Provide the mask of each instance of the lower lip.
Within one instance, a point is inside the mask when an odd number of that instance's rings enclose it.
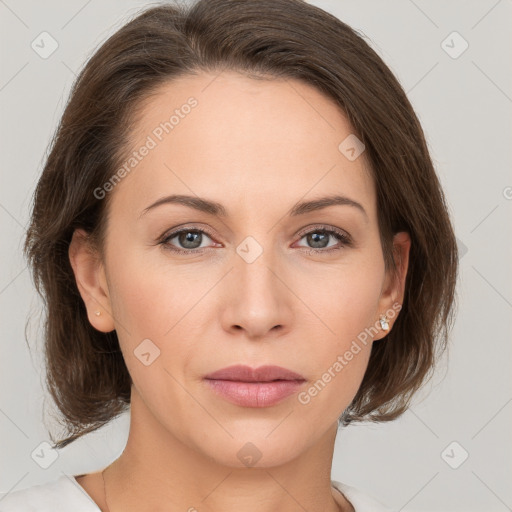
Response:
[[[229,401],[238,405],[248,407],[268,407],[276,404],[287,397],[297,392],[299,388],[303,385],[304,381],[291,380],[287,380],[267,382],[246,382],[222,380],[205,379],[212,389],[218,394],[222,396]]]

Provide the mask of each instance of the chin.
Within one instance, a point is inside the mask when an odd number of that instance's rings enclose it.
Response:
[[[254,429],[244,428],[242,432],[237,432],[225,425],[232,437],[223,430],[219,428],[218,434],[209,437],[205,439],[201,432],[197,434],[202,438],[196,443],[196,449],[219,464],[230,468],[267,468],[279,466],[287,463],[300,456],[315,440],[303,438],[304,433],[298,430],[283,429],[279,432],[278,423],[273,422],[268,424],[264,432],[255,432]],[[301,437],[297,437],[294,433],[300,432]]]

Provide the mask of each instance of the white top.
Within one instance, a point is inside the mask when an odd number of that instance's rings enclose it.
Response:
[[[73,476],[65,475],[49,483],[37,485],[24,489],[0,494],[0,512],[67,512],[100,512],[100,509]],[[332,485],[341,492],[352,505],[356,512],[391,512],[388,508],[356,488],[336,481],[331,481]]]

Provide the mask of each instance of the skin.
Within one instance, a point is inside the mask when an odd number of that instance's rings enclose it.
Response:
[[[109,220],[103,259],[88,246],[83,230],[75,231],[68,255],[92,325],[101,332],[117,331],[123,355],[132,378],[131,421],[128,442],[122,455],[108,467],[105,476],[110,511],[198,510],[205,511],[353,511],[347,499],[331,487],[331,466],[339,416],[355,396],[367,368],[372,342],[388,334],[381,329],[308,404],[299,403],[297,393],[270,407],[250,408],[232,404],[212,392],[202,379],[206,374],[233,364],[276,364],[302,374],[306,380],[301,391],[310,388],[365,329],[378,324],[379,316],[402,302],[410,244],[408,233],[398,233],[393,240],[399,275],[386,272],[378,228],[375,189],[364,154],[350,162],[337,147],[354,130],[333,101],[309,85],[293,80],[255,80],[229,70],[217,75],[205,73],[183,77],[166,85],[146,104],[131,141],[132,150],[139,148],[159,123],[193,96],[199,103],[112,191]],[[149,205],[168,194],[187,194],[218,201],[228,213],[224,219],[177,204],[161,205],[141,214]],[[196,254],[176,254],[157,241],[175,228],[208,229]],[[334,191],[362,204],[366,214],[351,205],[338,205],[292,217],[287,214],[296,202],[332,195]],[[102,510],[106,510],[100,472],[76,478]],[[331,235],[322,245],[315,245],[307,233],[326,234],[320,229],[335,227],[350,235],[353,244],[345,246]],[[143,339],[150,339],[160,350],[160,356],[146,367],[133,353]],[[264,251],[249,264],[235,250],[250,235]],[[262,455],[255,465],[247,468],[236,455],[250,441]],[[166,245],[184,249],[195,246],[175,236]],[[317,247],[320,252],[308,254],[307,249]]]

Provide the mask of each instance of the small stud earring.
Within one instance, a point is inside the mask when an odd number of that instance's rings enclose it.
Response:
[[[385,331],[389,330],[389,324],[386,315],[382,315],[379,320],[380,322],[381,328]]]
[[[101,314],[101,312],[99,311],[95,311],[95,315],[98,316],[102,315]]]

